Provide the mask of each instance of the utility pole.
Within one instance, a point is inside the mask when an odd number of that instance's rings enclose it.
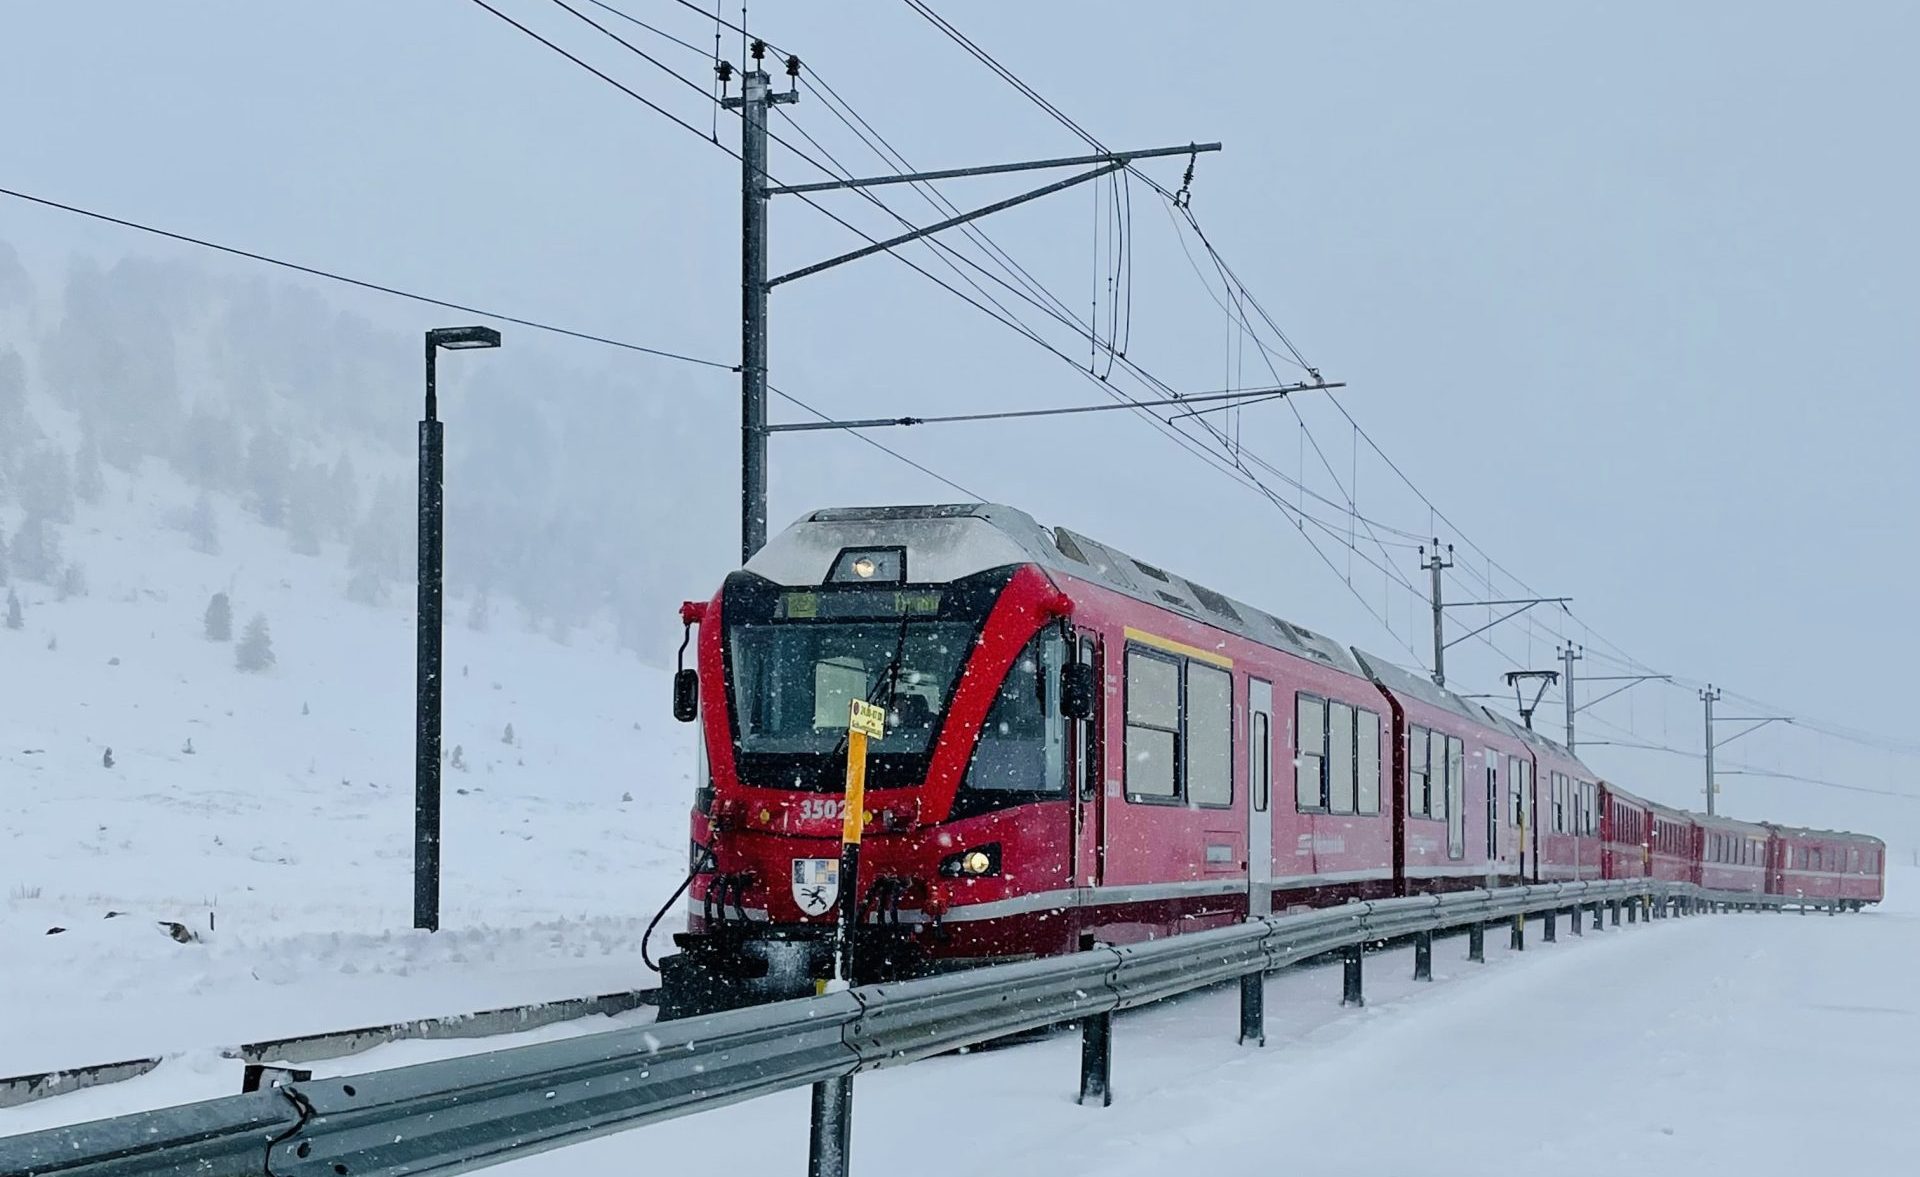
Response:
[[[1716,778],[1714,768],[1714,752],[1716,748],[1773,723],[1794,724],[1791,716],[1714,716],[1713,703],[1721,697],[1722,692],[1710,684],[1698,693],[1705,706],[1705,757],[1707,788],[1707,815],[1712,816],[1715,812]],[[1715,722],[1744,723],[1749,725],[1727,737],[1717,740],[1713,737]]]
[[[1427,553],[1428,549],[1423,545],[1419,550],[1423,567],[1431,572],[1431,603],[1433,618],[1434,663],[1432,677],[1437,686],[1445,686],[1444,659],[1445,642],[1443,624],[1444,612],[1442,580],[1442,571],[1453,566],[1453,544],[1446,545],[1444,561],[1441,552],[1440,541],[1434,536],[1431,557]]]
[[[765,51],[764,42],[752,43],[753,67],[743,73],[741,97],[724,99],[723,106],[742,110],[742,356],[741,369],[742,409],[742,563],[765,544],[767,524],[766,415],[767,375],[767,277],[768,151],[767,118],[770,105],[797,102],[797,89],[782,93],[772,92],[768,74],[759,67]],[[790,76],[797,75],[798,59],[789,59]]]
[[[1715,815],[1715,788],[1714,772],[1713,703],[1721,697],[1721,692],[1710,684],[1706,688],[1699,690],[1698,695],[1704,705],[1705,725],[1706,813],[1711,816]]]
[[[1569,641],[1558,657],[1564,666],[1562,681],[1565,700],[1565,744],[1570,755],[1575,752],[1575,733],[1574,662],[1584,659],[1584,648]]]
[[[723,108],[740,110],[742,117],[742,427],[741,551],[743,563],[765,544],[767,529],[767,436],[792,427],[768,427],[766,407],[768,364],[768,295],[775,287],[851,261],[881,253],[1016,206],[1118,172],[1143,159],[1185,155],[1190,158],[1182,190],[1191,183],[1194,157],[1222,148],[1214,142],[920,172],[785,185],[772,184],[768,172],[768,110],[773,105],[796,102],[800,59],[790,55],[783,62],[791,89],[775,93],[762,66],[767,45],[756,39],[750,46],[751,66],[741,73],[742,95],[721,100]],[[1065,179],[908,231],[770,278],[768,274],[768,214],[770,197],[1080,166],[1092,167]],[[723,61],[716,68],[723,86],[733,77],[733,66]],[[903,424],[897,418],[879,424]]]

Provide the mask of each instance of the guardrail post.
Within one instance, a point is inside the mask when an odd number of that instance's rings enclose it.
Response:
[[[1432,947],[1433,935],[1431,931],[1422,931],[1416,934],[1414,948],[1414,964],[1413,979],[1417,981],[1432,981]]]
[[[1577,904],[1568,909],[1570,929],[1575,936],[1583,936],[1583,912]]]
[[[812,1088],[809,1168],[809,1177],[847,1177],[850,1163],[850,1126],[852,1102],[852,1079],[851,1075],[817,1081]]]
[[[1364,1006],[1363,983],[1363,945],[1354,945],[1344,950],[1343,985],[1342,1006]]]
[[[1111,1084],[1112,1010],[1082,1018],[1082,1043],[1080,1091],[1076,1102],[1083,1105],[1095,1101],[1101,1107],[1111,1106]]]
[[[1475,963],[1485,963],[1484,940],[1485,926],[1477,922],[1469,926],[1469,937],[1468,960]]]
[[[1544,922],[1543,933],[1543,942],[1553,943],[1557,941],[1556,914],[1555,910],[1550,908],[1543,913]]]
[[[1621,925],[1621,902],[1617,899],[1609,899],[1608,904],[1611,925],[1617,927]]]
[[[1244,1044],[1251,1042],[1257,1046],[1264,1046],[1264,973],[1256,972],[1243,976],[1240,980],[1240,1024],[1239,1043]]]
[[[1526,917],[1523,912],[1513,917],[1510,936],[1510,949],[1514,951],[1524,951],[1525,945],[1525,931]]]
[[[1592,930],[1599,931],[1604,929],[1603,910],[1603,905],[1597,901],[1591,904]]]

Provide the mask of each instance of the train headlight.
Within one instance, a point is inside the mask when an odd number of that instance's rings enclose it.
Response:
[[[853,572],[862,579],[871,579],[877,571],[877,565],[871,557],[861,556],[854,561],[852,565]]]
[[[976,878],[998,876],[1001,872],[1001,847],[997,842],[969,848],[943,858],[939,867],[939,875],[949,878]]]

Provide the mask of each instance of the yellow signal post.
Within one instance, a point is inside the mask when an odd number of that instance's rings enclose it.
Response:
[[[864,796],[868,742],[883,737],[885,729],[885,708],[856,698],[851,702],[847,746],[848,750],[839,877],[839,912],[837,922],[833,980],[825,987],[829,992],[844,989],[852,984],[854,953],[859,907],[858,865],[860,845],[865,822]]]

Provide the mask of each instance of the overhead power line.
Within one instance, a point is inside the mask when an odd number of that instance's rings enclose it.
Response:
[[[462,303],[287,260],[9,188],[0,188],[0,195],[155,236],[378,293],[568,337],[722,371],[738,371],[738,365],[698,357]]]

